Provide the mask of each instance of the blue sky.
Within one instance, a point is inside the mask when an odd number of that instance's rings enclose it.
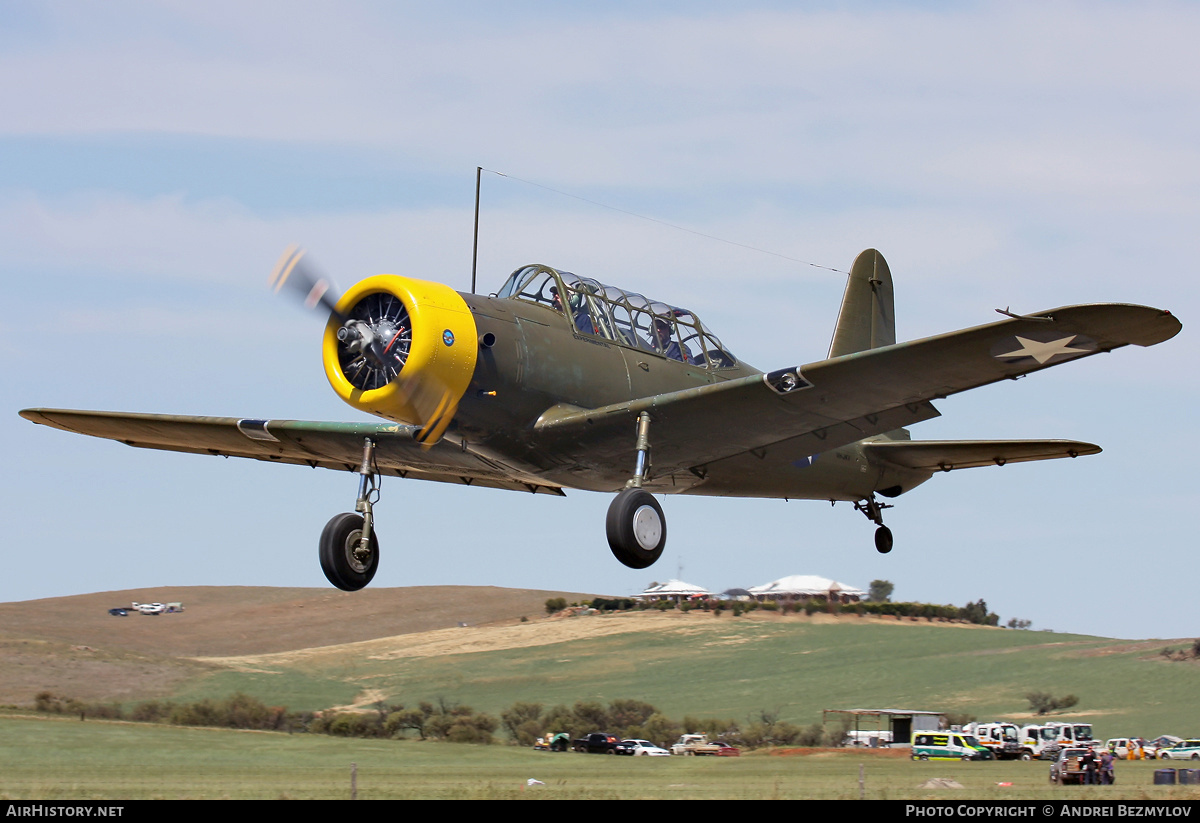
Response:
[[[1190,3],[746,3],[557,4],[10,2],[0,6],[0,261],[7,309],[0,318],[0,351],[8,364],[0,429],[6,456],[0,514],[7,573],[0,578],[0,601],[169,585],[323,586],[315,545],[325,519],[352,506],[356,478],[338,473],[145,451],[35,427],[15,415],[31,405],[302,419],[360,419],[328,389],[319,362],[320,321],[269,295],[265,278],[284,246],[300,241],[344,284],[383,271],[469,286],[475,166],[513,175],[484,174],[479,288],[493,290],[518,265],[540,261],[694,309],[740,358],[766,370],[824,357],[844,284],[842,275],[788,261],[787,257],[845,270],[863,247],[880,248],[895,274],[899,336],[905,340],[992,321],[997,306],[1025,312],[1085,301],[1135,302],[1172,309],[1186,324],[1180,336],[1154,349],[1127,349],[939,402],[943,417],[913,428],[915,438],[1067,437],[1101,444],[1101,456],[936,476],[886,513],[897,547],[888,557],[873,551],[870,524],[846,504],[666,498],[671,540],[659,565],[640,573],[617,565],[603,539],[606,496],[574,492],[564,500],[387,479],[377,514],[384,555],[375,585],[497,585],[626,594],[674,575],[714,589],[754,585],[793,573],[820,574],[865,588],[876,577],[895,582],[895,598],[957,603],[985,599],[994,611],[1047,628],[1128,637],[1193,637],[1200,627],[1177,602],[1196,582],[1190,515],[1198,508],[1194,437],[1197,225],[1200,214],[1200,8]],[[580,197],[775,253],[766,255],[588,204]]]

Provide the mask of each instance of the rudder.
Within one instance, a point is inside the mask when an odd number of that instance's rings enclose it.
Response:
[[[896,344],[895,328],[893,284],[889,268],[883,256],[876,249],[867,249],[857,256],[851,268],[829,352],[829,358]]]

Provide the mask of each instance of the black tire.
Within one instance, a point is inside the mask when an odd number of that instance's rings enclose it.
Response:
[[[882,554],[887,554],[892,550],[893,544],[893,536],[891,530],[885,526],[879,526],[875,533],[875,545],[878,552]]]
[[[666,522],[661,507],[651,494],[639,488],[628,488],[619,493],[610,504],[606,520],[606,531],[609,544],[614,556],[625,566],[635,569],[646,569],[659,559],[665,546],[667,534]]]
[[[353,553],[360,540],[364,521],[362,516],[356,513],[342,513],[331,518],[324,528],[320,540],[319,554],[322,570],[331,584],[344,591],[357,591],[369,584],[377,571],[379,559],[379,547],[376,533],[373,528],[369,543],[370,554],[365,563],[360,562]]]

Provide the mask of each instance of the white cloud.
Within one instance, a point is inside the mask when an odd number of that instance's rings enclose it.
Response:
[[[1120,158],[1146,157],[1193,133],[1179,133],[1179,120],[1195,123],[1200,63],[1190,43],[1200,28],[1200,11],[1191,6],[985,5],[941,13],[918,9],[852,12],[738,11],[658,18],[650,25],[630,12],[597,20],[559,19],[456,25],[406,10],[283,5],[246,8],[167,6],[126,32],[120,4],[110,19],[68,5],[46,48],[11,52],[0,61],[0,99],[8,133],[166,132],[382,146],[443,166],[482,156],[484,165],[540,169],[543,177],[571,184],[609,183],[696,188],[728,182],[881,182],[923,189],[959,186],[977,168],[981,184],[1048,177],[1061,186],[1087,185],[1131,167]],[[951,154],[949,180],[936,156]],[[1026,147],[1015,152],[1002,146],[1014,140]]]

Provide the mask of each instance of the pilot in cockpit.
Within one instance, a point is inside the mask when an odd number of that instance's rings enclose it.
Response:
[[[670,324],[661,318],[656,318],[654,322],[654,330],[657,347],[666,357],[682,362],[691,362],[691,355],[686,349],[682,349],[679,344],[672,336]]]

